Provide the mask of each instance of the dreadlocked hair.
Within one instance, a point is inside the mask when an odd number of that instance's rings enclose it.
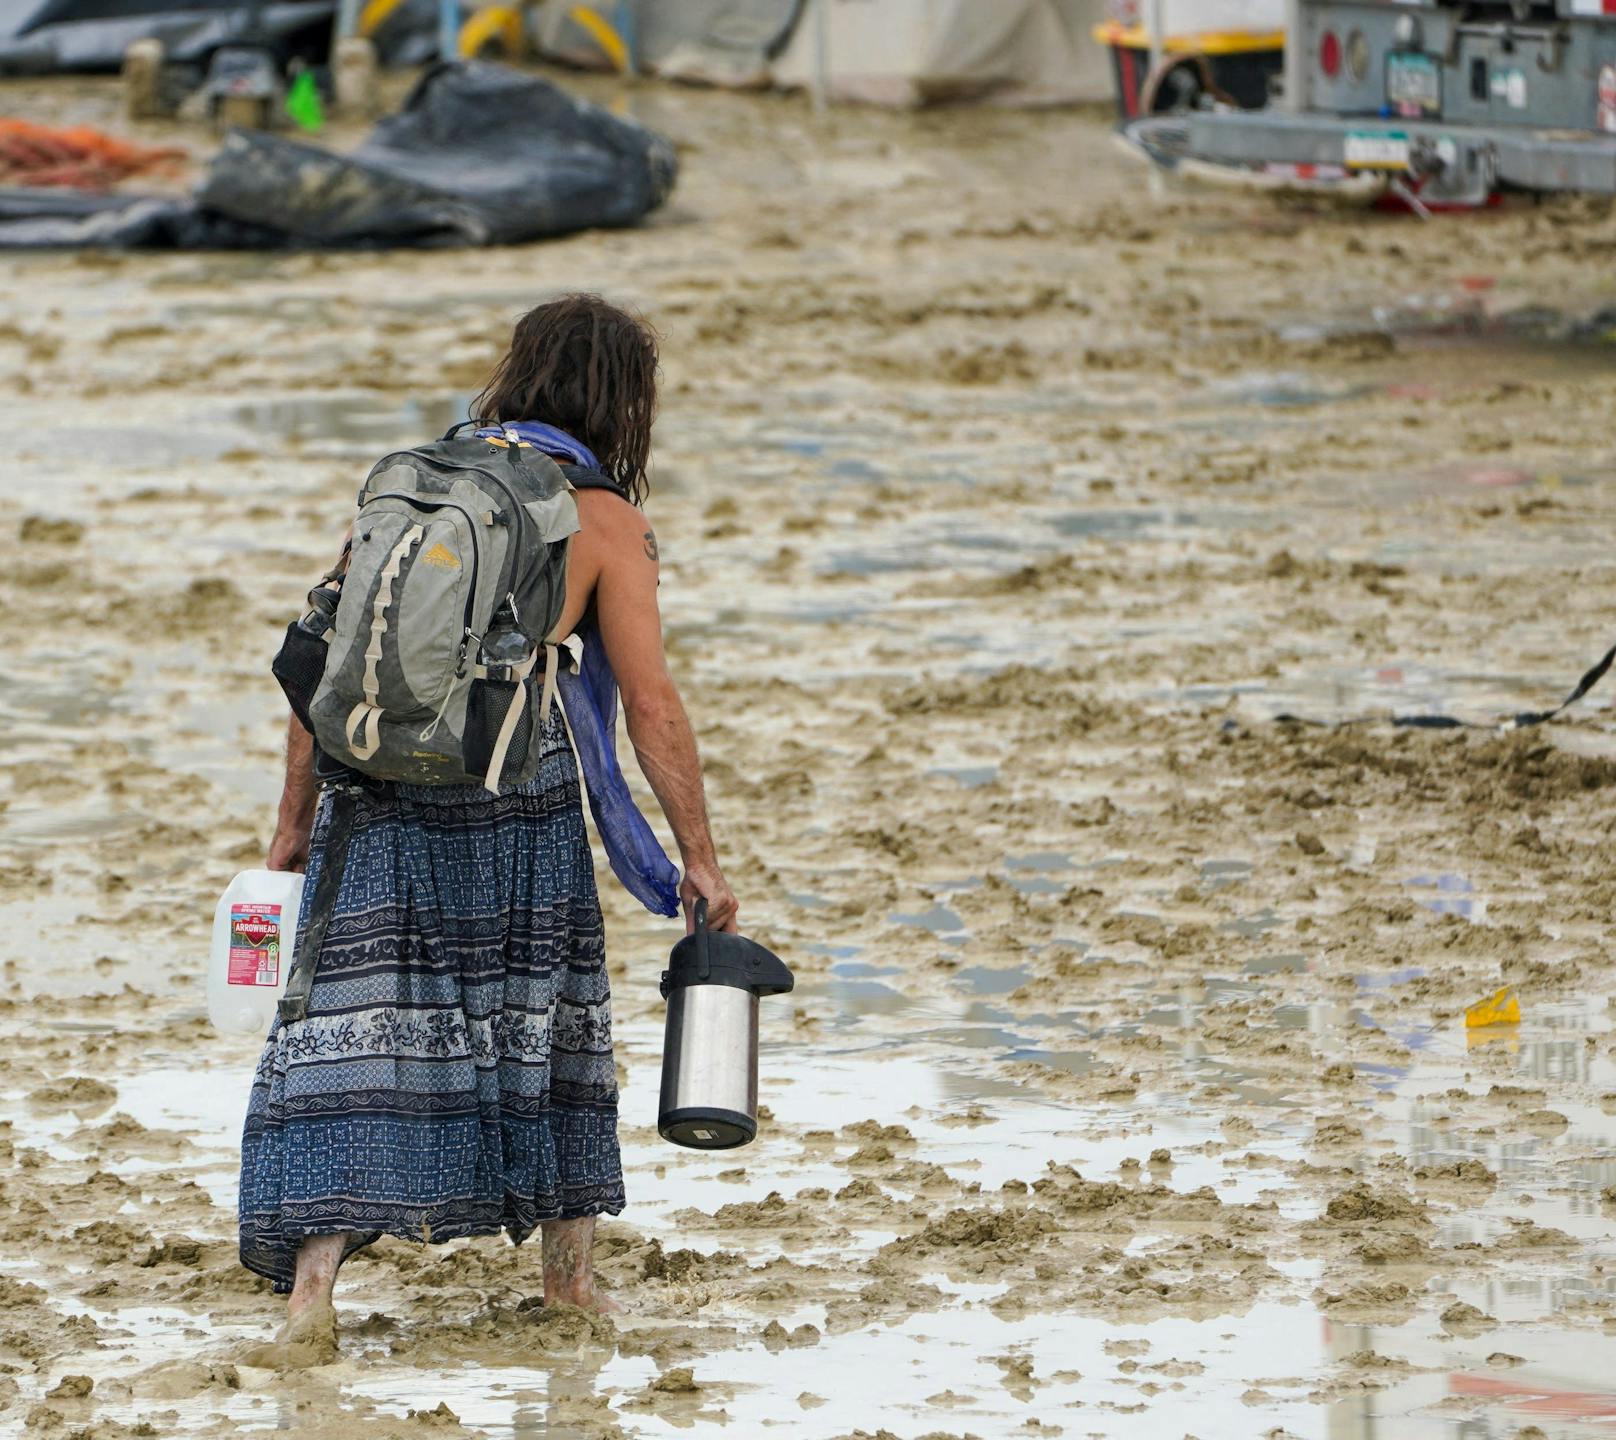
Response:
[[[636,506],[649,494],[648,469],[651,431],[657,410],[658,336],[645,320],[593,294],[565,295],[532,308],[517,321],[511,344],[471,408],[471,417],[481,424],[526,420],[552,424],[574,436],[594,451],[601,468]]]

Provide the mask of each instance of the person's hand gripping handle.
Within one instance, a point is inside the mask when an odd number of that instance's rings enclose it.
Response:
[[[708,928],[714,931],[738,933],[738,903],[716,863],[688,865],[678,888],[686,919],[686,934],[693,934],[695,929],[694,907],[699,899],[706,902]]]

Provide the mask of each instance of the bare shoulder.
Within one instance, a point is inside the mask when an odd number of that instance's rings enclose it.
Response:
[[[579,491],[577,499],[583,535],[592,548],[596,548],[602,559],[635,556],[655,564],[660,560],[660,552],[654,530],[645,513],[621,496],[600,490]]]

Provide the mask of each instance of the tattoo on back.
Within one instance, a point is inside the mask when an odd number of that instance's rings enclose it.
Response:
[[[653,530],[647,530],[644,534],[644,552],[653,563],[659,562],[660,554],[658,543]]]

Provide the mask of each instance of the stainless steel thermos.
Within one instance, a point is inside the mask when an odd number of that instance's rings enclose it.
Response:
[[[674,945],[660,988],[668,1003],[658,1123],[660,1136],[683,1147],[714,1150],[732,1148],[751,1142],[757,1131],[759,997],[789,992],[795,983],[791,970],[777,957],[759,944],[738,935],[708,930],[706,900],[698,900],[694,911],[695,931]]]

